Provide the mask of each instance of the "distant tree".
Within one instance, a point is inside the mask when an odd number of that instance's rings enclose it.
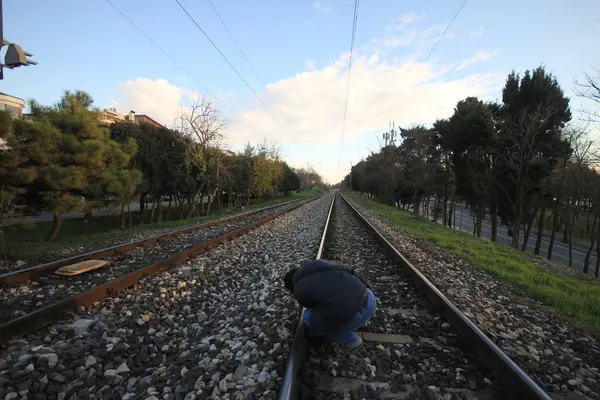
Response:
[[[484,103],[471,96],[459,102],[450,118],[436,121],[431,129],[420,125],[401,130],[402,141],[398,144],[393,143],[369,155],[351,168],[341,185],[391,205],[390,192],[398,208],[409,209],[429,217],[429,204],[434,203],[433,219],[437,221],[443,207],[443,224],[456,226],[453,210],[457,202],[465,202],[477,219],[474,234],[480,234],[484,217],[489,213],[492,226],[492,240],[496,239],[496,215],[508,229],[514,247],[526,250],[532,229],[537,228],[534,254],[540,254],[546,227],[551,228],[547,257],[552,258],[556,234],[563,233],[562,241],[568,244],[571,264],[574,231],[585,235],[589,240],[584,262],[584,271],[589,272],[592,253],[596,249],[596,273],[600,274],[600,175],[598,151],[584,133],[586,128],[568,124],[571,118],[569,101],[555,78],[541,67],[520,76],[514,72],[508,75],[502,94],[502,103]],[[600,104],[600,76],[586,74],[577,84],[578,94],[596,104]],[[305,175],[297,171],[302,185],[306,182]],[[597,116],[597,110],[590,108],[588,114]],[[600,118],[590,118],[590,122],[598,122]],[[521,231],[525,235],[520,243]]]
[[[129,218],[129,227],[131,230],[132,226],[130,204],[138,197],[138,186],[142,179],[142,172],[136,169],[126,169],[107,172],[102,177],[106,186],[106,195],[110,197],[110,202],[114,202],[120,205],[120,213],[121,229],[125,229],[125,223],[124,208],[127,206]]]
[[[442,146],[450,151],[456,182],[456,193],[463,199],[477,217],[476,228],[477,235],[481,236],[482,223],[487,207],[492,215],[492,240],[496,241],[496,216],[495,189],[492,177],[496,155],[497,138],[492,111],[486,104],[474,97],[459,101],[450,119],[446,129],[437,124],[437,130]]]
[[[96,205],[107,201],[107,197],[111,195],[107,190],[108,183],[117,175],[121,176],[121,181],[128,186],[136,187],[139,181],[139,172],[126,169],[137,150],[135,142],[119,143],[110,140],[108,129],[101,127],[98,123],[97,112],[90,110],[91,102],[79,103],[79,98],[87,99],[81,92],[74,96],[66,92],[57,107],[40,109],[40,113],[27,120],[17,119],[13,120],[13,134],[8,137],[7,144],[11,150],[8,157],[1,161],[12,168],[4,169],[3,181],[6,185],[23,190],[19,197],[27,204],[41,210],[53,211],[54,223],[47,240],[54,240],[59,232],[61,224],[61,216],[63,212],[84,210],[89,204]]]
[[[527,70],[522,78],[514,72],[509,75],[503,90],[500,127],[498,135],[498,150],[502,156],[497,164],[494,177],[498,190],[499,214],[503,220],[510,221],[510,225],[513,230],[512,246],[517,248],[519,244],[519,232],[522,224],[538,211],[531,202],[539,198],[543,180],[550,175],[557,162],[571,151],[563,135],[563,127],[571,118],[569,100],[564,94],[556,79],[545,71],[542,66],[531,72]]]
[[[282,176],[278,183],[278,190],[282,193],[287,195],[291,192],[300,189],[300,181],[297,175],[287,163],[282,164],[283,169]]]
[[[403,192],[407,192],[412,193],[413,201],[413,209],[415,213],[419,213],[421,204],[423,197],[432,192],[435,179],[439,165],[439,155],[435,150],[435,142],[434,131],[423,126],[419,125],[406,129],[401,129],[401,136],[404,140],[399,148],[399,161],[400,167],[403,172],[402,179]]]
[[[219,111],[213,101],[195,98],[190,100],[186,106],[181,109],[177,121],[177,129],[190,139],[197,145],[188,147],[189,159],[194,165],[195,192],[192,197],[193,202],[200,194],[208,196],[211,203],[222,184],[219,174],[221,165],[219,159],[221,155],[220,151],[214,151],[210,149],[219,149],[222,141],[224,124]],[[187,217],[189,218],[198,210],[193,203]]]
[[[452,135],[450,121],[447,119],[439,119],[433,124],[434,138],[434,145],[440,150],[440,167],[437,176],[437,184],[442,187],[438,188],[439,196],[443,198],[442,202],[443,210],[443,226],[451,226],[452,222],[456,200],[456,175],[454,169],[451,146],[447,139]],[[493,226],[492,233],[492,240],[494,240],[495,230]],[[450,205],[447,204],[450,200]]]
[[[174,197],[180,199],[184,197],[191,197],[195,187],[195,181],[193,177],[193,165],[190,158],[193,153],[193,149],[197,148],[196,144],[189,138],[177,131],[165,128],[160,128],[147,124],[137,125],[124,122],[112,124],[111,129],[111,137],[116,141],[121,142],[133,139],[137,144],[139,150],[132,162],[132,167],[141,170],[143,176],[139,190],[140,198],[140,208],[143,212],[146,201],[150,201],[157,206],[152,208],[151,221],[156,213],[157,221],[162,221],[161,200],[164,196]],[[153,212],[156,207],[158,213]]]
[[[300,182],[300,187],[303,189],[309,189],[323,184],[322,177],[316,172],[312,169],[298,168],[299,169],[294,169],[294,171],[298,177]]]
[[[232,166],[232,175],[233,185],[232,189],[236,194],[236,200],[241,199],[243,207],[250,199],[250,187],[254,161],[253,158],[254,150],[250,143],[247,143],[243,152],[237,156]]]
[[[74,113],[82,109],[89,110],[92,106],[94,101],[90,94],[82,90],[77,89],[73,93],[69,90],[65,90],[61,99],[58,104],[59,109],[69,110]]]
[[[272,196],[277,192],[277,185],[283,174],[283,165],[279,157],[278,148],[265,141],[253,147],[254,152],[253,157],[253,162],[252,173],[250,181],[250,191],[257,200]]]
[[[575,139],[569,142],[572,152],[563,172],[565,179],[562,186],[562,192],[563,198],[562,205],[565,211],[564,227],[565,241],[569,247],[569,267],[573,262],[572,252],[573,244],[573,235],[576,222],[582,214],[587,214],[588,225],[593,213],[590,206],[594,201],[594,190],[587,186],[596,182],[590,174],[587,159],[590,153],[590,149],[592,145],[592,141],[588,139],[580,132],[571,135]],[[589,257],[584,262],[584,272],[588,273]],[[587,229],[595,233],[595,227]],[[595,240],[592,238],[592,242],[591,249]]]

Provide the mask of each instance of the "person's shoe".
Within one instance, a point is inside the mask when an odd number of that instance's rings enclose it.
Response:
[[[363,345],[363,341],[361,337],[359,336],[355,341],[350,343],[339,346],[342,352],[347,354],[351,354],[357,352]]]

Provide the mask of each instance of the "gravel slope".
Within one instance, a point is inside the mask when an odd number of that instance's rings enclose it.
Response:
[[[347,355],[342,353],[328,342],[311,348],[306,369],[304,399],[378,399],[403,393],[409,399],[460,399],[467,395],[489,398],[504,398],[493,395],[498,392],[498,384],[483,365],[458,348],[458,336],[443,319],[439,317],[421,293],[413,287],[412,281],[386,256],[385,251],[372,237],[341,199],[337,199],[325,250],[325,258],[339,261],[355,270],[370,283],[378,300],[377,311],[363,331],[370,332],[409,335],[413,344],[392,344],[365,342],[364,348],[355,354]],[[347,378],[358,385],[351,390],[334,393],[324,386],[331,377]],[[357,379],[366,383],[359,386]]]
[[[550,311],[537,302],[524,297],[508,285],[475,268],[465,261],[454,256],[448,251],[432,243],[412,237],[402,230],[393,226],[380,217],[355,204],[364,216],[392,241],[394,245],[458,307],[528,374],[533,378],[554,398],[600,398],[600,345],[594,338],[561,323]]]
[[[74,399],[274,399],[283,372],[298,314],[299,308],[283,287],[282,274],[290,268],[312,259],[316,251],[332,194],[303,206],[252,232],[216,248],[175,270],[145,279],[134,288],[122,294],[121,298],[109,299],[88,310],[81,310],[77,319],[53,326],[14,342],[0,357],[0,398],[13,399],[27,394],[29,398]]]
[[[105,267],[80,275],[70,277],[51,274],[37,278],[32,282],[28,282],[15,287],[0,288],[0,300],[2,304],[0,311],[0,324],[29,313],[37,309],[48,305],[116,278],[143,267],[164,259],[176,253],[213,239],[233,230],[243,227],[275,213],[297,206],[299,204],[293,204],[277,207],[254,214],[247,217],[199,230],[174,236],[161,241],[148,247],[139,247],[129,252],[112,257],[103,259],[109,262]]]

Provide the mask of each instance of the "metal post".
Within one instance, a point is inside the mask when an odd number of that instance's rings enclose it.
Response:
[[[349,180],[349,190],[352,191],[352,163],[350,163],[350,167]]]

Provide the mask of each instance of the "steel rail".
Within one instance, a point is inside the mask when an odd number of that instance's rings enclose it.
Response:
[[[302,319],[303,309],[298,318],[298,322],[287,363],[278,398],[281,400],[293,400],[297,399],[299,388],[298,386],[300,382],[299,373],[305,361],[308,345],[308,335],[307,328]],[[336,197],[335,193],[331,202],[318,249],[315,258],[316,260],[321,259],[325,243],[326,238],[330,224],[330,219]]]
[[[296,209],[321,196],[317,196],[283,211],[278,212],[240,228],[231,231],[207,242],[199,244],[159,261],[131,272],[123,276],[94,287],[15,319],[0,326],[0,347],[11,339],[37,330],[59,319],[67,312],[74,311],[79,307],[89,305],[108,297],[118,296],[119,292],[134,285],[142,278],[157,274],[191,258],[195,257],[227,241],[231,240],[273,220],[280,216]]]
[[[322,196],[322,194],[305,199],[298,199],[261,208],[256,210],[211,221],[203,224],[187,227],[162,234],[128,243],[113,246],[58,260],[2,274],[0,274],[0,286],[16,285],[37,277],[49,274],[64,266],[92,259],[112,256],[130,251],[142,246],[148,246],[169,238],[194,231],[208,228],[247,217],[277,207],[303,201],[310,202]]]
[[[396,249],[394,245],[367,220],[340,192],[340,196],[358,218],[381,244],[393,261],[400,265],[407,274],[413,279],[416,284],[424,293],[426,297],[439,311],[464,340],[464,342],[493,373],[497,377],[507,384],[508,388],[517,394],[518,398],[551,400],[550,396],[538,385],[471,321],[414,266]]]

